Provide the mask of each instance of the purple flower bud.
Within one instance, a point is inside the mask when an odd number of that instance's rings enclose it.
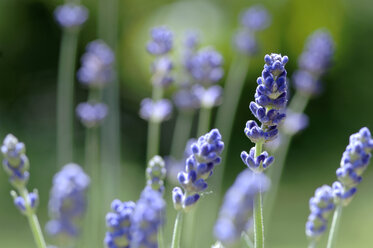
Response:
[[[147,98],[143,100],[142,100],[141,104],[140,115],[144,120],[155,122],[162,122],[170,118],[172,111],[172,106],[170,101],[165,99],[162,99],[158,101],[155,102],[151,99]]]
[[[108,109],[106,105],[102,103],[91,103],[87,102],[85,103],[81,103],[78,105],[76,109],[76,113],[82,123],[85,127],[90,128],[96,127],[103,122],[103,121],[106,117],[108,112]]]
[[[261,5],[256,5],[246,10],[241,16],[241,21],[242,25],[246,27],[250,30],[255,31],[266,29],[270,24],[271,20],[271,18],[267,10]]]
[[[82,5],[79,5],[71,3],[68,3],[57,7],[54,13],[56,21],[60,24],[59,25],[65,28],[77,28],[84,24],[87,21],[88,17],[88,12],[87,8]]]
[[[241,53],[243,53],[250,56],[256,54],[258,51],[258,46],[257,41],[253,33],[249,31],[245,30],[240,30],[235,34],[234,39],[233,41],[236,49]]]
[[[172,49],[173,43],[173,35],[171,31],[167,28],[162,26],[160,27],[156,27],[151,30],[151,34],[152,40],[148,42],[147,46],[147,50],[150,54],[155,55],[163,55],[167,53]]]
[[[216,85],[212,86],[208,88],[207,89],[202,86],[197,84],[192,87],[192,91],[194,95],[198,98],[199,102],[199,105],[205,108],[211,108],[215,106],[221,105],[222,99],[223,90],[220,86]]]

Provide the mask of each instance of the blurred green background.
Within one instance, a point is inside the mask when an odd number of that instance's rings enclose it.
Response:
[[[281,248],[306,247],[307,242],[304,232],[305,221],[309,213],[308,201],[317,187],[323,184],[331,184],[335,179],[335,172],[350,135],[364,125],[373,130],[372,92],[373,88],[372,73],[373,63],[373,2],[369,0],[316,0],[312,1],[290,0],[245,1],[235,0],[188,1],[154,0],[120,0],[120,30],[118,55],[120,79],[122,163],[124,172],[121,200],[136,200],[144,184],[143,173],[145,166],[147,124],[137,116],[141,99],[151,94],[149,65],[151,58],[144,49],[150,27],[162,24],[168,25],[175,33],[176,40],[175,57],[183,32],[192,28],[201,30],[203,45],[212,45],[224,55],[226,71],[233,56],[231,45],[232,34],[238,25],[238,16],[241,11],[253,4],[260,2],[268,8],[273,17],[271,26],[259,35],[261,51],[251,62],[246,83],[233,130],[233,136],[228,157],[224,184],[226,189],[244,167],[239,157],[241,150],[249,150],[252,145],[242,132],[246,120],[253,118],[247,106],[252,99],[256,85],[255,80],[260,75],[264,54],[274,52],[288,55],[290,59],[287,67],[290,77],[297,66],[297,57],[301,53],[306,37],[317,28],[324,27],[330,30],[336,44],[336,52],[332,68],[323,79],[324,93],[311,101],[306,111],[310,118],[310,126],[293,140],[288,157],[272,219],[267,227],[267,247]],[[48,221],[47,210],[48,194],[55,168],[55,122],[56,74],[61,32],[53,17],[53,10],[62,1],[48,0],[0,0],[0,138],[11,132],[25,142],[31,163],[31,177],[29,188],[39,188],[41,201],[38,213],[42,226]],[[344,211],[337,247],[345,248],[350,247],[371,248],[373,243],[373,169],[368,169],[364,175],[364,179],[354,200]],[[28,228],[26,220],[14,207],[9,192],[11,188],[4,171],[0,169],[0,247],[33,247],[31,233]],[[97,3],[93,0],[85,0],[81,1],[90,9],[90,19],[81,32],[79,44],[79,56],[83,53],[86,43],[96,38]],[[83,150],[84,130],[76,120],[75,127],[75,148],[76,162],[83,164]],[[170,120],[163,125],[161,155],[168,155],[174,120]],[[76,104],[86,98],[86,91],[76,83]],[[196,247],[208,247],[212,242],[211,232],[204,230],[206,238]],[[166,230],[171,229],[174,220],[169,217]],[[205,204],[210,196],[199,203]]]

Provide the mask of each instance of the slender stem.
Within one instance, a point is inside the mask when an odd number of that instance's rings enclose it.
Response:
[[[211,108],[207,108],[202,106],[199,113],[198,128],[197,133],[198,137],[208,132],[210,124],[211,114]]]
[[[36,215],[31,208],[29,204],[30,204],[28,200],[28,192],[26,188],[22,188],[24,189],[19,190],[19,193],[24,200],[25,200],[26,206],[26,216],[28,220],[31,231],[32,231],[35,242],[38,248],[45,248],[47,247],[44,239],[43,233],[42,233],[38,219]]]
[[[66,163],[73,161],[73,113],[74,77],[78,36],[78,32],[65,30],[62,35],[58,72],[57,85],[58,88],[57,93],[57,166],[59,167]]]
[[[148,132],[147,151],[147,160],[148,162],[151,158],[159,153],[159,149],[160,133],[160,122],[151,121],[151,119],[148,124]]]
[[[158,248],[163,248],[165,247],[164,242],[164,236],[163,238],[164,232],[163,227],[160,227],[158,231],[158,238],[157,236],[158,240]]]
[[[246,232],[243,232],[242,235],[242,237],[244,241],[244,243],[247,248],[254,248],[254,244],[249,236]]]
[[[255,248],[264,248],[264,231],[263,216],[262,197],[262,192],[259,192],[259,193],[254,203],[254,236]]]
[[[340,221],[342,213],[342,209],[343,207],[341,204],[337,205],[337,206],[333,216],[333,219],[331,227],[329,234],[328,242],[327,244],[327,248],[333,248],[337,242],[338,228],[339,230]]]
[[[192,126],[193,118],[193,112],[189,111],[180,111],[177,117],[174,131],[173,136],[171,148],[171,156],[174,158],[179,158],[183,153],[185,145],[188,140],[190,136]]]
[[[183,217],[184,213],[182,211],[178,211],[175,221],[173,235],[172,241],[171,248],[180,248],[181,235],[182,231],[183,221]]]

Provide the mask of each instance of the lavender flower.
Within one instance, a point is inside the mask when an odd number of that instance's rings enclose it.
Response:
[[[173,79],[170,73],[173,68],[173,65],[171,60],[167,57],[160,57],[155,60],[152,65],[152,74],[153,72],[152,81],[153,85],[159,87],[168,87],[173,81]]]
[[[356,191],[357,191],[356,186],[361,182],[363,173],[369,164],[371,156],[371,152],[373,148],[373,140],[370,132],[368,128],[364,127],[357,133],[351,135],[349,144],[343,154],[341,162],[341,167],[337,169],[336,174],[338,178],[339,182],[338,181],[333,184],[333,192],[337,203],[340,203],[344,205],[348,205]]]
[[[256,174],[247,169],[238,175],[234,183],[227,192],[224,198],[223,204],[220,211],[219,216],[214,228],[215,237],[225,245],[228,246],[235,244],[241,238],[241,233],[247,230],[253,213],[254,204],[254,200],[258,193],[266,191],[269,186],[269,179],[263,174]]]
[[[140,198],[136,205],[132,218],[131,230],[133,237],[130,244],[130,248],[138,248],[142,247],[153,248],[158,248],[157,234],[160,227],[161,228],[164,223],[164,220],[166,204],[162,197],[161,193],[150,188],[146,188],[142,193]]]
[[[181,89],[174,94],[173,99],[174,102],[177,108],[183,111],[191,111],[196,109],[200,107],[200,100],[199,98],[193,90],[189,89]]]
[[[54,13],[56,21],[60,24],[59,25],[65,28],[71,29],[72,28],[78,28],[84,24],[87,21],[88,17],[88,12],[87,8],[82,5],[80,5],[72,3],[68,3],[57,7]]]
[[[28,211],[31,211],[33,213],[35,212],[39,204],[39,200],[38,191],[36,190],[33,191],[35,192],[30,192],[26,197],[26,199],[22,197],[17,195],[15,191],[11,191],[11,196],[12,196],[14,200],[14,204],[16,207],[22,214],[27,215],[28,213]],[[27,204],[29,206],[29,210],[27,208]]]
[[[270,24],[271,20],[270,16],[267,10],[261,5],[256,5],[246,10],[241,16],[241,21],[242,25],[246,27],[250,30],[255,31],[266,29]]]
[[[164,180],[166,176],[166,172],[165,163],[161,156],[154,156],[149,162],[146,171],[147,182],[147,186],[156,191],[160,191],[163,195],[164,189]]]
[[[77,74],[79,81],[84,85],[95,88],[101,88],[105,84],[109,82],[113,79],[113,66],[115,58],[114,54],[110,47],[101,40],[97,40],[88,44],[86,48],[86,52],[81,59],[82,65]]]
[[[168,119],[170,116],[172,112],[172,106],[170,101],[165,99],[162,99],[158,101],[154,101],[151,99],[147,98],[141,101],[140,117],[146,120],[153,122],[162,122]]]
[[[186,37],[184,41],[184,48],[185,48],[183,56],[183,63],[184,67],[188,72],[192,68],[193,58],[196,55],[197,51],[198,48],[200,44],[200,40],[199,35],[196,31],[189,31],[188,33],[187,31]]]
[[[46,229],[49,234],[53,236],[60,236],[72,238],[76,238],[79,233],[79,222],[81,221],[86,209],[86,192],[90,183],[90,179],[79,165],[70,163],[64,166],[53,178],[53,185],[50,193],[49,206],[49,212],[51,219],[46,225]]]
[[[326,184],[315,191],[315,196],[311,198],[309,204],[311,212],[308,218],[306,225],[306,235],[311,239],[317,240],[326,231],[327,227],[327,220],[329,216],[333,211],[335,207],[333,200],[333,191],[331,187]]]
[[[216,85],[212,86],[208,88],[205,88],[199,85],[193,85],[192,90],[193,94],[197,97],[199,101],[199,105],[205,108],[211,108],[215,106],[221,105],[222,99],[223,90],[220,86]]]
[[[18,190],[24,188],[28,181],[29,177],[29,161],[26,155],[26,151],[24,143],[18,141],[18,140],[13,134],[8,134],[5,138],[1,147],[1,152],[4,156],[3,165],[4,169],[9,176],[9,180],[12,185]]]
[[[212,175],[214,167],[221,161],[220,155],[224,148],[224,144],[221,140],[221,135],[217,129],[213,129],[208,133],[200,137],[197,142],[196,142],[191,145],[192,155],[186,160],[185,167],[185,171],[181,171],[178,175],[178,180],[184,191],[180,187],[175,187],[173,191],[173,200],[175,209],[180,210],[189,211],[192,206],[199,200],[201,192],[205,190],[207,187],[206,179]]]
[[[320,86],[319,79],[325,72],[330,66],[332,57],[334,53],[334,46],[333,41],[328,31],[322,30],[317,30],[309,37],[304,50],[299,59],[298,62],[300,70],[295,73],[293,79],[295,87],[302,93],[312,95],[317,94],[320,90]]]
[[[85,103],[81,103],[77,106],[76,111],[76,113],[82,123],[85,127],[90,128],[97,127],[106,118],[108,111],[108,109],[106,105],[102,103],[91,103],[87,102]]]
[[[108,228],[108,232],[106,232],[104,243],[107,248],[129,248],[132,237],[131,231],[132,219],[136,205],[134,202],[122,202],[116,199],[112,202],[111,207],[114,212],[109,212],[106,216],[106,224]]]
[[[251,120],[246,123],[246,126],[244,131],[247,137],[253,142],[261,145],[276,138],[278,134],[278,126],[285,117],[285,114],[281,112],[285,107],[287,103],[287,95],[286,74],[285,65],[288,61],[288,57],[277,54],[273,54],[269,55],[266,55],[264,59],[266,63],[262,72],[262,76],[257,79],[258,86],[256,90],[255,101],[250,103],[250,110],[261,123],[260,127],[256,122]],[[241,157],[244,163],[252,170],[258,172],[267,168],[273,161],[273,157],[269,157],[268,152],[262,152],[259,156],[255,157],[256,151],[255,147],[251,149],[249,154],[245,151],[241,153]]]
[[[287,110],[286,113],[286,119],[285,119],[282,127],[284,132],[290,135],[294,135],[299,132],[303,130],[308,126],[309,120],[308,116],[304,114],[300,113],[293,112],[289,110]]]
[[[205,86],[208,86],[217,82],[223,77],[224,72],[222,66],[223,62],[223,58],[221,54],[211,48],[206,48],[199,51],[190,61],[189,69],[192,76],[197,82]]]
[[[169,52],[172,48],[173,44],[173,35],[171,31],[167,28],[162,26],[160,27],[156,27],[151,30],[151,34],[152,40],[148,42],[147,46],[147,50],[150,54],[155,55],[164,55]]]
[[[235,46],[238,51],[242,52],[247,55],[252,55],[256,54],[258,50],[258,46],[256,38],[253,32],[246,30],[242,29],[244,30],[240,30],[235,34],[233,42]]]

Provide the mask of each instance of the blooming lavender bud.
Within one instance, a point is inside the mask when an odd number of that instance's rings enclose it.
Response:
[[[152,82],[154,86],[165,87],[169,86],[173,81],[173,79],[170,74],[171,70],[173,69],[173,65],[171,60],[167,57],[160,57],[153,62],[152,67],[152,71],[153,75]]]
[[[163,195],[164,189],[164,180],[166,176],[166,172],[165,163],[161,156],[154,156],[149,162],[146,170],[147,182],[147,186],[153,189],[154,190],[161,192]]]
[[[293,77],[292,78],[296,89],[304,94],[311,95],[315,95],[319,94],[322,90],[322,87],[320,82],[319,81],[318,77],[317,77],[311,73],[305,70],[297,70],[297,71],[293,73]]]
[[[222,66],[223,62],[223,58],[221,54],[211,48],[206,48],[199,51],[190,61],[190,66],[189,70],[192,76],[197,82],[206,86],[213,84],[219,81],[223,76],[224,72]]]
[[[53,236],[60,236],[74,238],[78,236],[79,232],[79,224],[86,210],[86,201],[85,197],[86,191],[90,183],[90,179],[79,165],[70,163],[64,166],[53,178],[53,185],[50,193],[49,206],[49,213],[51,220],[46,224],[46,229],[49,234]]]
[[[334,46],[333,41],[329,32],[324,30],[317,30],[308,38],[306,46],[304,51],[300,57],[298,62],[300,68],[309,72],[316,75],[320,75],[324,73],[327,68],[329,67],[334,50]]]
[[[82,84],[90,87],[99,88],[113,79],[113,66],[115,58],[114,54],[110,47],[101,40],[96,40],[88,44],[86,48],[86,53],[82,56],[81,61],[82,65],[77,74],[78,79]]]
[[[156,27],[151,30],[151,34],[152,40],[148,42],[147,46],[147,50],[150,54],[155,55],[163,55],[167,53],[172,49],[173,43],[173,35],[171,31],[167,28],[162,26],[160,27]]]
[[[242,25],[246,27],[250,30],[255,31],[266,29],[270,24],[271,20],[270,16],[267,10],[261,5],[256,5],[246,10],[241,16],[241,21]]]
[[[108,228],[108,232],[106,232],[104,243],[107,248],[130,248],[130,243],[132,239],[131,228],[132,222],[132,218],[136,205],[135,203],[130,201],[128,202],[122,202],[116,199],[112,202],[111,207],[113,211],[108,213],[106,216],[106,224]]]
[[[251,147],[249,154],[247,152],[243,151],[241,154],[241,158],[242,160],[252,171],[257,172],[263,171],[263,170],[268,168],[274,161],[274,157],[273,156],[269,156],[267,152],[266,151],[262,152],[259,156],[255,157],[256,150],[254,146],[252,149]]]
[[[185,170],[178,173],[178,181],[184,190],[184,194],[179,187],[174,188],[173,195],[174,207],[179,210],[181,205],[184,211],[189,211],[200,198],[200,192],[204,191],[207,187],[206,179],[212,175],[214,167],[221,161],[220,155],[224,148],[224,144],[221,140],[221,135],[217,129],[213,129],[208,133],[200,137],[197,142],[193,143],[191,147],[192,154],[186,159],[185,166]]]
[[[324,186],[318,188],[315,192],[315,195],[310,200],[309,204],[311,213],[308,218],[306,225],[306,234],[309,238],[317,240],[327,229],[327,220],[329,216],[333,211],[335,207],[333,199],[333,191],[331,187],[327,185],[322,185]]]
[[[253,55],[257,53],[258,49],[258,45],[255,37],[253,33],[249,31],[245,30],[240,30],[235,34],[233,42],[235,47],[238,51],[247,55]]]
[[[369,164],[371,156],[371,152],[373,148],[373,140],[370,132],[368,128],[364,127],[357,133],[351,135],[350,137],[349,144],[346,149],[342,156],[340,167],[336,172],[339,182],[335,182],[333,185],[334,194],[338,203],[342,203],[344,205],[348,205],[356,191],[356,186],[361,182],[363,173],[366,169]]]
[[[86,22],[88,18],[88,12],[87,8],[81,5],[79,5],[71,3],[68,3],[57,7],[54,13],[56,21],[58,22],[61,27],[70,29],[71,28],[78,28]]]
[[[300,113],[293,112],[289,110],[287,110],[286,114],[286,118],[284,122],[282,127],[285,133],[290,134],[288,135],[293,135],[303,130],[308,126],[309,120],[307,115]]]
[[[215,106],[221,105],[222,99],[223,90],[220,86],[216,85],[212,86],[208,88],[204,88],[203,86],[197,84],[192,87],[193,94],[199,99],[199,105],[205,108],[211,108]]]
[[[158,247],[157,235],[159,228],[161,228],[165,221],[164,219],[165,215],[166,202],[164,201],[160,192],[153,190],[147,187],[142,193],[140,198],[136,205],[132,218],[131,233],[132,231],[133,238],[130,243],[130,247],[137,248],[143,247],[156,248]]]
[[[28,181],[29,177],[29,161],[26,155],[26,151],[24,143],[18,141],[18,140],[13,134],[8,134],[5,138],[1,147],[1,152],[4,156],[3,165],[4,169],[9,176],[9,180],[12,185],[17,189],[21,189],[25,186]]]
[[[148,121],[155,122],[162,122],[170,118],[172,111],[172,106],[170,101],[165,99],[162,99],[158,101],[154,101],[151,99],[147,98],[143,100],[142,100],[141,104],[140,113],[141,118]]]
[[[192,89],[191,90],[187,89],[182,89],[180,90],[174,94],[173,99],[174,102],[177,108],[182,111],[191,111],[200,107],[200,100]]]
[[[14,203],[14,204],[19,211],[23,214],[26,215],[31,213],[35,213],[37,208],[39,204],[39,198],[37,190],[34,190],[34,192],[27,193],[26,199],[21,196],[18,196],[16,192],[15,191],[11,191],[11,196],[13,197]]]
[[[246,169],[238,175],[234,183],[227,192],[224,198],[223,204],[220,211],[218,219],[214,227],[214,234],[217,239],[227,246],[233,245],[239,241],[241,236],[241,233],[247,230],[253,211],[255,198],[259,192],[265,192],[269,187],[269,179],[263,174],[252,173],[250,170]]]
[[[82,123],[85,127],[90,128],[97,127],[106,118],[108,111],[107,105],[102,103],[91,103],[87,102],[85,103],[81,103],[77,106],[76,111],[76,113]]]

